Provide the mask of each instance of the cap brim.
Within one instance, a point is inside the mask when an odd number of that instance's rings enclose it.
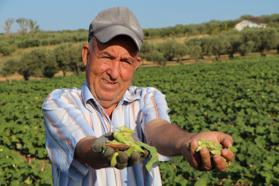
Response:
[[[113,38],[120,35],[125,35],[130,37],[135,43],[137,47],[137,48],[139,52],[142,42],[137,36],[136,34],[129,29],[123,26],[119,25],[113,25],[111,26],[110,26],[101,30],[101,31],[94,33],[94,34],[99,41],[103,43],[105,43],[109,41]]]

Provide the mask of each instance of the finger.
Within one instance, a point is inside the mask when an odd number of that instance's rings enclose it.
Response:
[[[223,134],[219,136],[219,140],[220,142],[224,148],[228,148],[232,146],[233,144],[233,140],[231,136],[227,134],[221,133]]]
[[[107,142],[107,138],[103,137],[99,137],[101,138],[96,138],[92,144],[91,147],[94,152],[101,152],[103,151],[105,147],[105,143]]]
[[[191,158],[192,158],[190,162],[191,166],[192,166],[198,170],[204,170],[202,167],[202,162],[201,157],[199,152],[195,152]]]
[[[131,155],[128,162],[128,165],[131,166],[138,162],[141,158],[141,157],[140,153],[139,153],[135,151],[131,154]]]
[[[115,167],[119,169],[122,169],[128,166],[128,155],[124,152],[120,151],[118,152],[119,154],[117,157],[117,163]]]
[[[142,159],[144,159],[148,157],[149,155],[150,154],[148,150],[144,150],[140,155]]]
[[[119,153],[117,157],[117,163],[123,164],[127,164],[128,162],[128,155],[124,152],[120,151],[117,153]]]
[[[222,149],[221,154],[227,161],[233,161],[235,158],[235,156],[233,152],[228,149]]]
[[[199,145],[197,140],[193,140],[190,144],[190,149],[192,154],[194,154],[195,153],[197,148],[198,148]]]
[[[187,148],[188,152],[186,153],[186,157],[191,166],[197,169],[200,169],[200,166],[202,162],[201,163],[201,158],[199,153],[195,151],[198,147],[198,142],[195,140],[193,140],[189,145],[188,150]]]
[[[127,167],[129,165],[126,163],[117,163],[117,165],[115,167],[118,169],[122,169]]]
[[[115,151],[113,148],[107,147],[106,148],[104,151],[103,155],[109,159],[111,158]]]
[[[209,150],[206,148],[202,148],[200,151],[200,153],[202,165],[200,165],[203,170],[211,170],[212,167],[211,162],[211,158]]]
[[[219,171],[225,171],[227,169],[228,165],[228,162],[227,164],[226,159],[221,156],[217,155],[214,155],[213,160],[214,160],[215,168]]]

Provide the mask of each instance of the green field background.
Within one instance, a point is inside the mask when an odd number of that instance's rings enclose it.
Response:
[[[142,68],[137,71],[134,84],[138,86],[152,86],[158,88],[165,94],[169,105],[172,122],[189,131],[193,132],[209,130],[218,130],[231,134],[234,139],[234,145],[237,149],[236,160],[230,166],[228,172],[202,172],[194,170],[180,157],[174,157],[171,161],[159,164],[164,185],[197,185],[201,182],[205,182],[209,185],[279,185],[279,59],[277,55],[270,57],[260,57],[253,59],[239,59],[209,64],[179,65],[168,67]],[[45,138],[41,108],[42,103],[46,96],[54,89],[65,87],[80,87],[84,80],[84,73],[79,76],[63,77],[49,79],[26,81],[8,81],[0,83],[0,185],[51,185],[51,169],[44,145]]]

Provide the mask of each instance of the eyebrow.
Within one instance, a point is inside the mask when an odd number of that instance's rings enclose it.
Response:
[[[129,59],[134,60],[134,57],[128,56],[124,56],[120,58],[122,59],[121,60]]]
[[[111,57],[115,57],[116,56],[110,53],[111,52],[103,51],[99,51],[99,54],[97,55],[102,55],[103,54],[111,56]],[[127,54],[123,56],[120,56],[121,59],[134,59],[134,57]]]
[[[106,51],[98,51],[98,55],[97,53],[98,56],[103,55],[107,55],[111,57],[116,57],[110,53]]]

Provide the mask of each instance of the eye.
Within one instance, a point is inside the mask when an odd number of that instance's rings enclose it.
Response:
[[[132,65],[134,62],[135,61],[131,58],[123,58],[121,61],[127,64]]]
[[[105,54],[100,56],[102,58],[106,58],[110,59],[112,57],[110,56]]]
[[[98,58],[105,60],[113,60],[113,56],[106,54],[102,54],[98,56],[100,57]]]
[[[130,60],[124,60],[124,62],[128,64],[132,64],[132,61]]]

